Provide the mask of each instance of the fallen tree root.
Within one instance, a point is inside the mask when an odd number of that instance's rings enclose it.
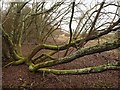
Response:
[[[92,67],[85,68],[79,69],[66,70],[62,70],[50,69],[44,68],[38,69],[38,71],[44,73],[42,72],[47,73],[51,73],[59,75],[66,75],[70,74],[73,75],[84,74],[97,73],[109,70],[119,70],[120,69],[120,65],[119,67],[118,63],[114,64],[111,64],[103,65]]]
[[[11,65],[19,65],[25,63],[25,59],[21,59],[17,61],[13,61],[5,65],[3,68],[5,68]]]

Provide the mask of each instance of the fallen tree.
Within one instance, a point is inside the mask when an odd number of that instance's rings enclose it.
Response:
[[[70,34],[69,39],[70,37],[69,42],[63,45],[52,45],[44,43],[44,39],[39,41],[41,42],[32,50],[31,50],[30,54],[26,57],[23,56],[22,53],[21,49],[22,45],[22,39],[24,32],[24,31],[27,26],[28,28],[31,23],[33,19],[27,24],[29,24],[28,26],[26,25],[25,27],[26,20],[33,16],[37,18],[38,16],[41,17],[42,20],[42,16],[39,16],[43,14],[43,17],[46,12],[49,18],[46,22],[50,21],[49,19],[51,19],[49,15],[48,14],[50,13],[52,15],[51,13],[58,10],[57,8],[61,6],[64,3],[58,3],[54,5],[48,10],[43,10],[43,8],[44,4],[45,3],[41,3],[35,8],[40,9],[40,7],[42,11],[40,14],[40,11],[32,12],[33,7],[30,12],[24,16],[23,17],[21,13],[23,8],[29,2],[21,3],[11,3],[10,7],[6,15],[7,18],[9,14],[12,10],[13,9],[15,13],[13,27],[14,25],[13,33],[11,33],[7,31],[5,26],[3,22],[2,26],[2,30],[3,34],[2,37],[4,41],[4,43],[8,46],[7,51],[9,51],[9,60],[11,60],[13,61],[4,66],[5,67],[9,66],[10,65],[18,65],[23,64],[27,65],[30,71],[35,72],[49,73],[58,74],[82,74],[93,73],[97,73],[108,70],[119,70],[120,68],[120,63],[119,61],[111,64],[103,65],[92,67],[81,68],[81,69],[64,70],[48,69],[47,67],[68,63],[75,60],[76,59],[84,56],[102,52],[111,50],[116,49],[120,47],[120,39],[118,38],[117,38],[110,42],[102,43],[100,46],[99,44],[94,46],[88,47],[84,47],[85,44],[90,41],[93,40],[97,39],[112,32],[113,32],[117,31],[120,27],[119,25],[120,23],[120,18],[115,21],[114,17],[113,20],[110,22],[105,22],[103,25],[104,25],[110,24],[103,29],[100,28],[102,25],[100,26],[98,28],[95,26],[98,20],[99,20],[100,14],[103,14],[103,12],[101,12],[102,9],[110,5],[110,4],[105,5],[105,2],[103,2],[99,4],[96,5],[100,7],[96,12],[96,10],[89,16],[86,22],[84,22],[82,28],[79,30],[82,31],[84,27],[85,31],[85,36],[81,38],[81,37],[77,35],[77,34],[73,34],[71,26],[74,13],[75,2],[70,3],[70,6],[72,3],[72,11],[70,20],[69,24]],[[66,50],[65,55],[64,57],[60,58],[53,57],[53,55],[64,50]],[[37,57],[34,56],[43,49],[46,50],[51,50],[51,52],[47,54],[42,54]],[[67,56],[67,54],[70,47],[72,47],[77,50],[76,51]],[[97,12],[97,13],[94,17],[92,22],[91,19],[90,19],[93,13],[94,13]],[[89,28],[85,29],[84,26],[87,25],[88,22],[91,22],[91,25],[88,25]],[[37,31],[39,29],[37,25],[37,19],[35,19],[35,23]],[[81,22],[81,19],[85,18],[85,17],[89,11],[88,9],[87,13],[80,19]],[[101,30],[100,32],[94,33],[94,31],[100,31],[96,29],[102,29]],[[78,37],[75,39],[73,39],[73,37],[74,35]],[[54,22],[55,22],[56,16],[51,23]],[[64,20],[64,16],[63,16],[60,21]],[[20,19],[21,17],[23,21],[21,22],[20,23]],[[111,4],[118,7],[120,7],[117,5]],[[116,12],[115,14],[114,12],[115,17],[117,16]],[[46,61],[44,61],[44,59],[49,59]],[[95,5],[92,10],[97,6]],[[51,27],[52,27],[52,25],[48,26]],[[19,26],[22,26],[21,29]],[[58,24],[58,22],[54,24]],[[71,7],[67,8],[70,9],[70,8]],[[15,24],[18,24],[18,27],[17,25]],[[48,33],[50,33],[49,30]],[[42,5],[43,5],[43,6],[39,6]],[[57,19],[59,16],[58,14],[58,16]],[[51,31],[52,32],[55,30]],[[38,62],[41,61],[43,62]],[[16,6],[17,4],[17,8]]]

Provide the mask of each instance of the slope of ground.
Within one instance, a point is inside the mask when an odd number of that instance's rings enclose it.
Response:
[[[37,89],[38,90],[41,88],[118,88],[119,80],[119,74],[117,70],[107,71],[101,73],[97,73],[78,75],[62,75],[46,74],[34,73],[29,71],[27,66],[23,65],[18,65],[20,66],[11,66],[7,68],[3,68],[3,74],[2,72],[3,78],[2,76],[3,82],[3,88],[22,88],[20,87],[32,88],[33,90]],[[77,59],[72,62],[66,64],[54,66],[50,68],[63,69],[69,69],[82,68],[91,66],[95,66],[105,64],[115,62],[117,59],[118,61],[118,51],[116,50],[112,50],[110,51],[105,52],[101,53],[97,53],[92,55],[85,56]],[[35,47],[35,45],[28,44],[24,44],[23,46],[23,50],[24,56],[27,56],[29,49],[31,49]],[[64,51],[58,54],[58,56],[62,56]],[[89,43],[88,43],[87,46],[91,44]],[[41,52],[45,52],[47,51],[43,51]],[[96,43],[95,41],[94,45]],[[91,43],[93,43],[92,41]],[[72,50],[71,48],[70,50]]]

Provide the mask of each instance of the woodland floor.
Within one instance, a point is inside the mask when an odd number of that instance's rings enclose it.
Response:
[[[11,66],[7,68],[3,68],[2,73],[3,71],[2,75],[3,83],[2,81],[3,87],[4,88],[19,88],[23,86],[30,88],[33,88],[33,90],[38,90],[42,88],[118,88],[119,78],[119,74],[117,70],[105,71],[100,73],[96,73],[79,75],[59,75],[49,74],[45,75],[38,73],[34,73],[29,71],[27,66],[23,65],[18,65],[20,66]],[[95,66],[110,63],[115,62],[115,60],[118,60],[118,55],[117,50],[113,50],[105,52],[101,53],[97,53],[92,55],[85,56],[75,60],[72,62],[66,64],[60,65],[58,65],[50,68],[63,69],[69,69],[82,68],[91,66]],[[29,52],[29,49],[34,48],[34,45],[30,45],[26,44],[24,45],[23,46],[23,50],[24,56],[27,56],[27,52]],[[62,52],[55,56],[57,56],[61,57],[62,56],[64,51]],[[48,51],[41,51],[44,52],[50,52]],[[89,46],[89,43],[88,44]]]

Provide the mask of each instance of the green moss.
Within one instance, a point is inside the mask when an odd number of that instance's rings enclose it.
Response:
[[[23,64],[25,61],[24,57],[23,59],[21,59],[17,61],[14,62],[15,65]]]
[[[118,66],[116,66],[112,65],[114,66],[111,65],[113,64],[110,65],[102,65],[94,67],[90,67],[81,69],[77,69],[67,70],[62,70],[50,69],[42,68],[38,69],[38,71],[43,72],[44,72],[44,71],[48,73],[59,74],[75,74],[73,75],[78,74],[85,74],[94,73],[103,72],[104,71],[113,69],[116,70],[119,69],[120,69],[120,67]],[[114,68],[113,67],[113,66],[114,67]]]
[[[30,71],[34,71],[34,66],[33,65],[29,65],[29,69]]]
[[[42,44],[42,46],[46,49],[52,49],[50,50],[58,49],[59,51],[60,46],[50,45],[46,44]]]

